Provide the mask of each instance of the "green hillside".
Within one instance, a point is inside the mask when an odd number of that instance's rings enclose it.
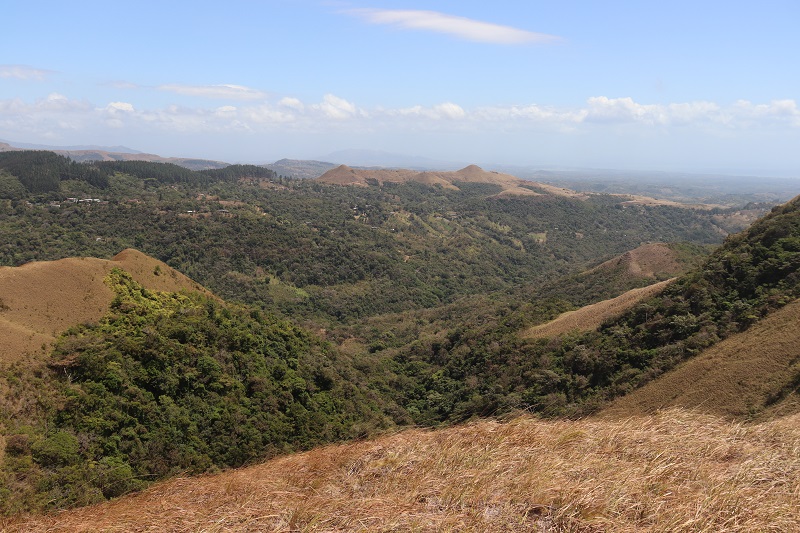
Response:
[[[473,316],[471,320],[458,322],[438,332],[386,350],[383,360],[385,372],[377,385],[408,411],[416,423],[460,420],[518,409],[534,410],[549,415],[571,415],[591,413],[608,401],[660,376],[667,370],[729,336],[745,330],[772,311],[796,299],[800,291],[797,268],[800,264],[800,198],[776,208],[748,231],[732,236],[697,269],[677,280],[658,296],[640,303],[619,318],[603,324],[597,331],[550,339],[524,340],[519,335],[537,310],[544,313],[539,318],[548,318],[546,302],[522,306],[495,317]],[[560,310],[551,307],[549,319]]]
[[[6,443],[4,460],[0,461],[0,508],[3,513],[87,504],[130,491],[167,476],[238,466],[274,455],[360,435],[385,424],[374,399],[359,386],[358,371],[310,335],[287,322],[256,311],[227,305],[200,293],[171,293],[146,290],[117,268],[105,279],[116,295],[109,314],[95,324],[78,325],[62,335],[45,365],[22,361],[1,374],[0,403],[3,407],[0,419]]]
[[[168,164],[133,162],[64,163],[64,158],[42,152],[12,152],[15,161],[28,156],[28,170],[0,162],[6,173],[29,173],[40,158],[53,159],[48,175],[59,176],[56,189],[20,194],[22,178],[6,175],[6,200],[0,200],[0,231],[7,237],[0,245],[0,264],[13,266],[34,260],[49,260],[78,255],[110,258],[124,248],[136,248],[171,265],[227,299],[246,302],[295,317],[302,316],[324,327],[386,313],[430,308],[453,302],[462,296],[517,289],[524,284],[535,288],[560,276],[578,273],[590,266],[648,242],[719,243],[724,235],[713,219],[718,212],[668,206],[625,206],[623,198],[594,194],[585,200],[546,194],[528,197],[494,197],[499,187],[481,183],[461,183],[457,191],[413,182],[362,187],[337,187],[304,180],[285,179],[264,168],[233,165],[220,170],[197,172]],[[61,164],[102,177],[101,187],[59,170]]]

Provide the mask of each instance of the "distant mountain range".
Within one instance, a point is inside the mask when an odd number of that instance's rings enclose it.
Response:
[[[469,163],[438,160],[420,156],[412,156],[384,151],[360,149],[350,149],[333,152],[321,159],[340,164],[345,164],[349,166],[366,167],[406,168],[416,170],[456,170],[467,165]]]
[[[141,161],[171,163],[193,170],[203,170],[223,168],[231,164],[224,162],[204,159],[186,158],[168,158],[157,155],[140,152],[125,147],[71,146],[65,147],[38,145],[23,143],[11,143],[4,141],[0,141],[0,152],[19,150],[48,150],[67,157],[79,162],[88,161]]]
[[[116,153],[135,154],[141,154],[142,152],[123,146],[112,146],[108,147],[104,146],[92,145],[61,146],[24,143],[0,139],[0,150],[4,151],[2,145],[7,145],[12,148],[35,150],[68,151],[104,151]]]
[[[800,193],[800,179],[698,173],[552,167],[482,163],[485,168],[526,180],[531,180],[543,184],[581,191],[611,194],[630,194],[687,204],[698,203],[731,206],[740,206],[753,201],[772,203],[786,201]],[[406,169],[410,171],[453,171],[466,167],[466,163],[461,163],[375,150],[359,149],[339,150],[312,160],[284,159],[261,165],[281,175],[301,179],[315,179],[340,165],[346,165],[352,169]],[[194,170],[216,169],[230,166],[228,162],[198,158],[177,158],[145,153],[123,146],[98,146],[92,145],[58,146],[43,145],[0,140],[0,152],[14,150],[50,150],[78,161],[122,161],[131,160],[170,163]]]

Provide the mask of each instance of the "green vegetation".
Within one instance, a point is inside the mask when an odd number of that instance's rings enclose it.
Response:
[[[0,230],[7,237],[0,245],[0,264],[6,265],[78,255],[109,257],[130,246],[168,263],[226,299],[241,301],[329,327],[391,312],[401,312],[453,303],[463,296],[513,290],[525,285],[532,289],[649,241],[689,241],[711,244],[720,241],[720,232],[708,212],[664,206],[624,207],[618,198],[599,195],[585,201],[547,196],[492,198],[497,186],[460,183],[461,191],[449,190],[412,183],[362,187],[335,187],[307,180],[288,180],[260,167],[234,165],[224,169],[196,172],[172,165],[141,162],[106,162],[82,165],[98,170],[109,181],[106,189],[94,189],[84,181],[69,179],[61,181],[57,190],[26,197],[33,206],[12,198],[0,204]],[[64,199],[88,197],[104,202],[70,203]]]
[[[428,424],[521,409],[538,411],[548,415],[582,415],[656,377],[688,357],[734,333],[744,330],[768,313],[800,296],[800,198],[777,208],[748,231],[730,238],[696,270],[682,277],[656,297],[640,304],[618,319],[607,322],[596,332],[542,340],[521,340],[518,335],[531,311],[510,313],[488,321],[462,322],[430,338],[423,338],[387,351],[386,376],[379,380],[386,394],[408,409],[415,422]]]

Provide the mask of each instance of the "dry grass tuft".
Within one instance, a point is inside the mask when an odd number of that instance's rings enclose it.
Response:
[[[177,479],[109,503],[48,516],[19,519],[4,524],[6,531],[309,531],[653,531],[794,531],[800,519],[800,415],[750,427],[711,416],[675,409],[653,415],[617,420],[544,421],[524,416],[505,423],[484,421],[440,431],[411,430],[371,441],[322,448],[306,453],[284,457],[256,466],[194,479]]]

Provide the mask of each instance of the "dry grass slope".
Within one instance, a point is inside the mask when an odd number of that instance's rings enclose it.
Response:
[[[678,262],[676,252],[665,243],[648,243],[603,263],[586,272],[587,275],[603,270],[610,271],[622,268],[633,277],[647,277],[652,278],[666,275],[670,277],[684,272],[685,268]]]
[[[672,406],[691,408],[717,415],[737,418],[759,416],[767,418],[770,414],[784,414],[800,411],[800,405],[794,401],[786,405],[779,405],[783,395],[796,387],[800,375],[800,301],[796,301],[766,317],[746,331],[729,338],[708,349],[652,382],[613,403],[606,411],[607,416],[624,416],[645,413]]]
[[[0,345],[0,365],[41,353],[62,332],[72,325],[99,320],[107,311],[114,296],[111,291],[102,281],[114,266],[128,271],[134,279],[149,289],[169,291],[189,290],[205,291],[201,286],[160,261],[132,249],[126,249],[111,260],[91,258],[70,258],[48,262],[33,262],[17,267],[0,267],[0,331],[3,341]]]
[[[672,280],[667,280],[649,286],[630,290],[615,298],[589,305],[574,311],[563,313],[553,320],[530,328],[521,333],[523,338],[549,338],[575,331],[590,331],[597,328],[605,321],[620,315],[641,301],[662,291]]]
[[[403,169],[354,169],[345,165],[341,165],[316,178],[320,182],[339,185],[347,185],[366,186],[371,179],[379,182],[402,183],[414,181],[430,185],[439,185],[446,189],[458,190],[455,182],[486,183],[498,185],[503,189],[500,195],[519,195],[528,196],[541,194],[521,185],[533,186],[543,190],[548,194],[581,199],[586,199],[586,195],[567,189],[530,181],[523,180],[511,175],[484,170],[476,165],[471,165],[460,170],[448,172],[442,171],[418,171]]]
[[[412,430],[366,442],[328,447],[213,476],[173,480],[109,503],[48,516],[19,518],[4,525],[7,532],[34,531],[310,531],[495,531],[668,532],[725,531],[795,531],[800,517],[800,415],[749,427],[684,410],[670,410],[653,415],[619,420],[544,421],[522,416],[507,423],[484,421],[440,431]]]

